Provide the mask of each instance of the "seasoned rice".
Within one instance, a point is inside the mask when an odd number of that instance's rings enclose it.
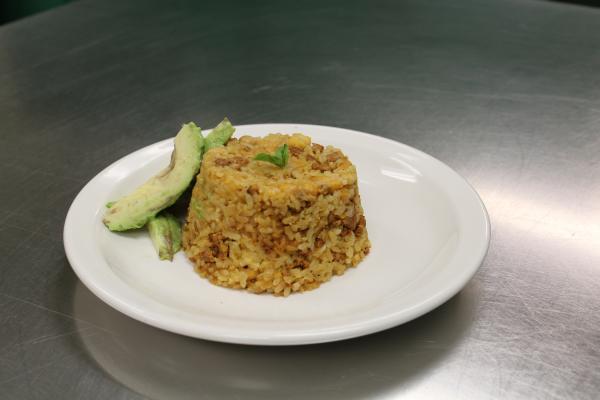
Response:
[[[335,147],[312,144],[309,137],[299,134],[290,135],[272,134],[262,138],[243,136],[239,140],[233,139],[224,147],[211,149],[205,156],[193,192],[183,233],[183,248],[199,274],[217,285],[260,293],[265,292],[280,296],[316,288],[334,275],[341,275],[351,266],[356,266],[368,253],[370,248],[365,219],[358,191],[356,169],[345,155]],[[252,160],[257,153],[271,153],[284,143],[288,143],[290,156],[287,167],[282,169],[270,163]]]

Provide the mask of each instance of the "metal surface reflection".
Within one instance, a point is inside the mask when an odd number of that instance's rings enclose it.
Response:
[[[531,233],[536,233],[553,237],[567,239],[576,238],[589,244],[590,250],[600,248],[600,210],[593,210],[587,213],[583,213],[580,207],[575,207],[571,204],[553,204],[544,199],[532,199],[507,190],[499,194],[495,194],[481,189],[480,194],[486,198],[486,203],[491,210],[495,210],[498,222],[508,224],[516,228],[526,230]]]
[[[82,335],[79,339],[91,357],[113,378],[135,391],[151,398],[185,399],[197,398],[199,394],[207,398],[279,399],[284,398],[342,398],[346,399],[385,398],[408,388],[410,384],[444,361],[446,356],[461,340],[470,326],[475,302],[471,290],[467,289],[430,314],[408,324],[377,334],[352,340],[321,345],[282,347],[241,346],[209,342],[181,336],[153,328],[132,319],[114,310],[99,300],[78,281],[73,300],[73,314],[75,318],[102,328],[103,333],[96,335]]]
[[[523,399],[599,399],[600,387],[600,133],[600,9],[543,1],[422,1],[382,2],[376,7],[365,7],[366,2],[203,2],[93,1],[80,1],[0,28],[0,179],[5,189],[0,191],[0,399],[294,398]],[[216,344],[168,334],[128,319],[99,301],[80,285],[65,258],[61,236],[68,206],[85,183],[113,161],[137,149],[170,136],[175,125],[194,119],[210,127],[228,114],[239,124],[295,121],[344,127],[385,136],[429,153],[462,174],[480,194],[492,218],[492,242],[485,261],[469,285],[449,303],[409,324],[372,336],[341,343],[293,348],[261,348]],[[395,154],[385,168],[404,171],[402,154]],[[358,171],[362,187],[374,184],[373,177]]]

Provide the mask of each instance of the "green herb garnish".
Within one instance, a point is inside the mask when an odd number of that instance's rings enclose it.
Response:
[[[287,164],[289,156],[288,149],[288,144],[284,144],[276,149],[273,154],[261,153],[257,154],[254,158],[254,160],[269,162],[283,169]]]
[[[111,208],[116,202],[117,201],[110,201],[106,203],[105,206],[107,208]]]

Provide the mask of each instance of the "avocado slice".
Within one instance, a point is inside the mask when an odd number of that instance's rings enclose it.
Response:
[[[176,217],[169,213],[166,212],[162,212],[151,218],[146,225],[155,248],[156,249],[161,260],[172,260],[175,253],[177,253],[181,248],[181,226]]]
[[[151,178],[132,193],[111,204],[104,216],[103,223],[112,231],[123,231],[142,227],[160,211],[173,204],[186,189],[199,170],[203,152],[204,142],[200,128],[192,122],[183,125],[175,138],[174,148],[169,166],[157,175]]]
[[[204,148],[205,152],[213,148],[223,146],[227,143],[235,131],[235,129],[227,118],[224,118],[222,122],[217,125],[207,136],[205,139]]]

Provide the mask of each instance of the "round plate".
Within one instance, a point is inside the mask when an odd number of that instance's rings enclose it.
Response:
[[[264,136],[269,133],[303,133],[312,137],[313,142],[339,147],[357,167],[361,197],[372,247],[370,254],[356,267],[313,290],[284,298],[257,294],[215,286],[196,274],[183,252],[178,253],[173,262],[159,261],[146,230],[121,233],[109,232],[101,222],[105,203],[129,192],[167,165],[174,142],[170,139],[146,147],[119,160],[94,177],[80,192],[71,206],[65,222],[64,241],[67,256],[78,277],[94,294],[114,308],[133,318],[162,329],[198,338],[224,342],[267,345],[285,345],[327,342],[369,334],[407,322],[439,306],[459,291],[476,272],[488,248],[490,229],[486,211],[478,196],[465,180],[444,164],[421,151],[391,140],[360,132],[324,126],[289,124],[262,124],[237,126],[236,135]]]

